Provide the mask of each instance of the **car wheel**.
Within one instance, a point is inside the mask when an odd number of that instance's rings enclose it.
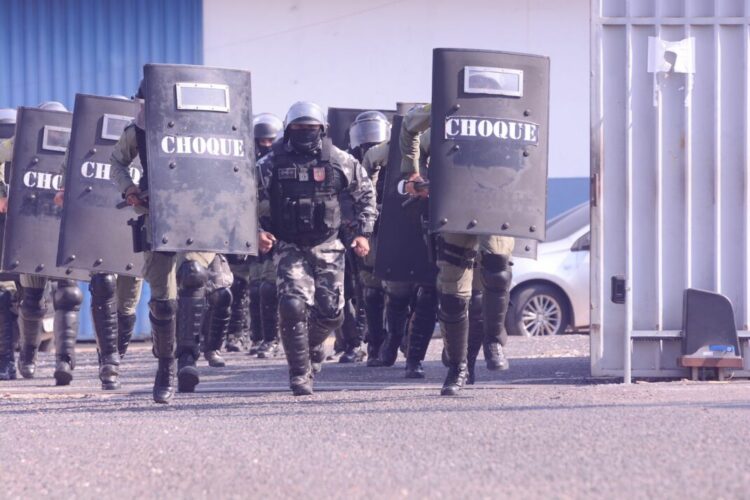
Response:
[[[512,295],[506,326],[510,335],[535,336],[558,335],[564,333],[569,323],[566,296],[555,287],[545,284],[532,284],[515,291]]]

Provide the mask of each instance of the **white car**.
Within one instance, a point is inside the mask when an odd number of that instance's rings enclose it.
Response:
[[[547,225],[546,242],[538,244],[538,259],[514,258],[510,303],[505,326],[509,334],[529,336],[562,334],[569,329],[587,329],[590,321],[589,295],[590,227],[590,205],[586,203],[575,207],[549,221]]]

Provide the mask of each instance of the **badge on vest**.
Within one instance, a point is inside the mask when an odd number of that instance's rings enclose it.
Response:
[[[325,181],[326,176],[325,167],[317,167],[313,168],[313,177],[316,182],[321,182]]]
[[[298,181],[302,182],[306,182],[309,181],[309,172],[307,167],[300,167],[298,171]]]
[[[279,168],[278,171],[279,180],[296,180],[297,176],[297,169],[293,167],[288,168]]]

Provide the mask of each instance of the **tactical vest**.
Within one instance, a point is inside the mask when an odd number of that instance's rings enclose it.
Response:
[[[317,246],[337,235],[341,224],[341,208],[338,195],[347,187],[348,183],[341,166],[331,163],[330,155],[332,144],[329,139],[324,139],[319,155],[296,154],[285,150],[284,143],[278,142],[273,145],[273,172],[269,189],[273,233],[280,240],[305,247]]]
[[[145,131],[134,125],[136,136],[137,148],[142,168],[142,176],[139,181],[138,186],[141,191],[148,191],[148,173],[147,150],[147,145]]]

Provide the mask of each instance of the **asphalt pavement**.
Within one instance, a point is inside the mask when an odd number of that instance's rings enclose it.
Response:
[[[0,498],[469,498],[750,498],[750,471],[744,461],[750,453],[750,382],[739,380],[720,383],[679,381],[621,385],[616,380],[590,378],[587,335],[568,335],[551,338],[511,338],[507,350],[512,365],[508,372],[488,372],[479,358],[478,383],[455,398],[438,396],[445,370],[439,360],[441,343],[434,339],[426,362],[427,378],[419,382],[403,379],[403,358],[392,369],[327,363],[315,382],[316,394],[295,399],[288,390],[284,358],[263,361],[243,354],[226,354],[229,366],[214,370],[201,361],[202,380],[195,394],[178,394],[169,406],[154,405],[150,395],[154,364],[148,345],[135,345],[123,361],[122,390],[104,393],[99,387],[93,345],[81,345],[73,384],[66,388],[53,387],[53,354],[41,353],[37,379],[0,382]]]

